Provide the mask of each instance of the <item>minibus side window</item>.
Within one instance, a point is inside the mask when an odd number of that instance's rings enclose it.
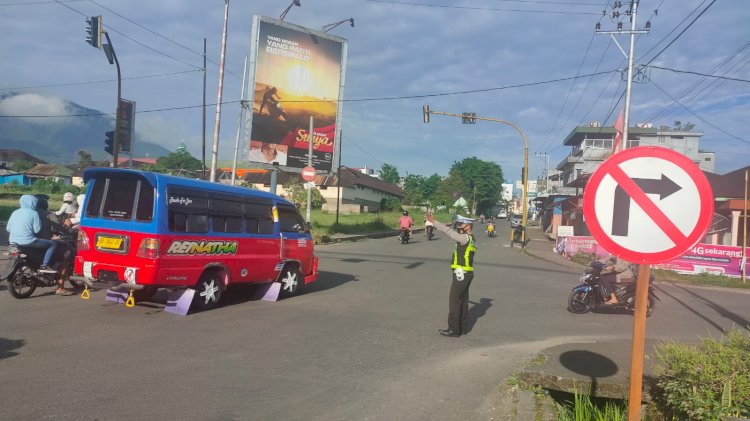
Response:
[[[245,218],[246,232],[252,234],[273,234],[274,230],[274,225],[272,213],[272,202],[269,200],[257,199],[245,200]]]
[[[105,178],[96,178],[91,181],[93,185],[88,195],[88,199],[87,206],[84,214],[88,217],[98,217],[101,206],[107,179]]]
[[[169,230],[174,232],[197,233],[204,233],[208,232],[208,215],[209,211],[207,194],[198,190],[181,188],[169,188],[167,193],[168,223]]]
[[[237,233],[242,232],[242,215],[243,213],[242,202],[230,200],[211,198],[211,220],[212,230],[216,232],[222,232]]]
[[[305,232],[305,222],[293,206],[283,205],[278,206],[280,225],[280,229],[282,232],[297,233]]]

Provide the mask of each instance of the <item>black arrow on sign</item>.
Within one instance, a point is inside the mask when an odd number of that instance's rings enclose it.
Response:
[[[628,236],[629,215],[631,198],[625,190],[619,185],[615,188],[614,203],[614,208],[611,235]],[[647,194],[660,194],[659,201],[682,189],[681,187],[663,174],[660,179],[643,179],[637,178],[631,179]]]

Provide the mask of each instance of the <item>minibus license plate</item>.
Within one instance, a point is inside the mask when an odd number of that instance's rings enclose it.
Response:
[[[121,238],[103,237],[99,237],[97,240],[96,247],[98,248],[120,250],[123,239]]]

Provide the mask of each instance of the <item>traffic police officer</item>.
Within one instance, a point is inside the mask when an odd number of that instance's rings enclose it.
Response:
[[[453,272],[449,298],[448,329],[438,329],[441,335],[449,337],[459,337],[464,333],[468,312],[469,288],[474,276],[473,260],[476,250],[476,245],[472,230],[474,220],[459,215],[456,219],[456,230],[436,221],[433,215],[428,215],[427,220],[433,223],[436,229],[440,230],[456,241],[451,266]]]

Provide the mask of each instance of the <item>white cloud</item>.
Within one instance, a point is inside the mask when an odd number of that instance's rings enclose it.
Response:
[[[0,114],[11,116],[65,116],[71,113],[68,103],[63,99],[57,97],[45,96],[33,93],[26,93],[13,96],[0,100]],[[37,124],[58,123],[62,122],[69,118],[64,117],[51,119],[49,118],[39,118],[29,117],[23,119]]]

